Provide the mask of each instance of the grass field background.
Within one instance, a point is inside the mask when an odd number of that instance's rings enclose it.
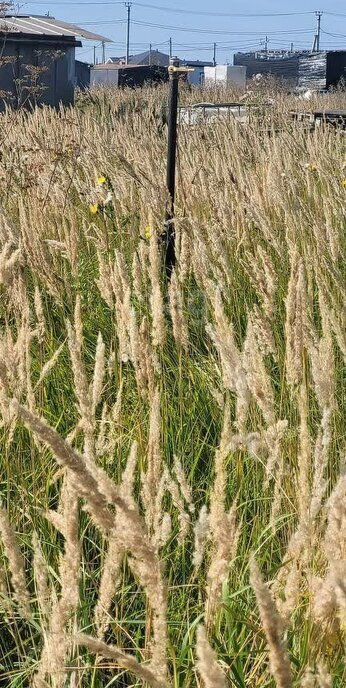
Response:
[[[1,116],[0,177],[0,399],[2,419],[0,473],[0,684],[7,687],[205,686],[246,688],[341,686],[345,685],[346,569],[345,378],[345,248],[346,140],[341,132],[325,126],[312,131],[287,117],[291,109],[307,109],[306,103],[277,92],[267,108],[268,93],[253,93],[258,109],[247,126],[231,121],[180,129],[176,213],[177,266],[169,284],[164,275],[160,243],[168,199],[165,184],[167,91],[160,89],[120,92],[95,91],[81,97],[73,110],[6,113]],[[344,92],[317,97],[308,107],[345,107]],[[182,90],[182,103],[194,97]]]

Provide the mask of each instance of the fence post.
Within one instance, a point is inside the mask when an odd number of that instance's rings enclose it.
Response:
[[[170,277],[176,261],[175,246],[174,212],[175,192],[176,162],[177,140],[177,114],[178,108],[179,60],[176,56],[170,59],[169,71],[170,87],[168,114],[168,136],[167,159],[167,187],[169,195],[169,200],[166,215],[164,238],[165,250],[165,267],[167,276]]]

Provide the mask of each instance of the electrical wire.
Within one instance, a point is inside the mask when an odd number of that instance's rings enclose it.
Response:
[[[330,16],[341,17],[345,17],[346,19],[346,14],[330,12],[328,11],[323,12],[323,14]]]
[[[342,38],[346,38],[346,34],[337,34],[331,33],[323,29],[321,29],[321,32],[326,35],[328,35],[332,37]]]
[[[298,16],[314,14],[312,11],[300,12],[285,12],[263,13],[235,13],[213,12],[196,10],[192,10],[169,7],[169,8],[158,5],[139,2],[134,2],[133,4],[138,7],[142,7],[167,12],[203,16],[228,17],[249,18],[291,16]]]
[[[240,17],[247,18],[251,17],[255,18],[262,17],[298,16],[315,14],[314,11],[296,12],[248,13],[233,13],[213,12],[194,10],[189,10],[182,8],[166,7],[158,5],[138,2],[132,2],[132,6],[142,7],[167,12],[205,16],[236,17]],[[34,0],[28,3],[34,5],[66,5],[85,6],[89,5],[96,6],[124,5],[124,2],[120,0],[110,1],[112,0],[97,0],[94,2],[86,0],[85,2],[78,0],[57,0],[56,2],[53,0]]]
[[[263,31],[231,31],[214,29],[208,28],[208,29],[184,27],[171,26],[136,20],[132,20],[132,24],[176,31],[181,31],[193,33],[200,33],[212,35],[259,35],[263,36]],[[305,29],[273,31],[267,31],[268,35],[297,34],[311,33],[311,28]]]

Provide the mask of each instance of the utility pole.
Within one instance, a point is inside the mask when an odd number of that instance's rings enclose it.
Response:
[[[267,35],[266,35],[265,39],[260,41],[260,45],[263,45],[264,47],[264,52],[267,57],[268,55],[268,49],[269,39]]]
[[[216,64],[216,49],[217,45],[214,41],[213,48],[213,65],[215,68]]]
[[[172,58],[172,39],[170,36],[169,41],[169,56],[171,60]]]
[[[96,47],[94,44],[93,51],[93,62],[95,66],[96,63]]]
[[[106,61],[105,48],[105,43],[106,42],[102,41],[102,62],[104,65]]]
[[[267,35],[266,34],[265,43],[265,52],[267,56],[268,53],[268,44],[269,40]]]
[[[291,53],[293,53],[294,49],[294,45],[292,41],[291,43],[290,50]]]
[[[317,53],[320,49],[321,27],[321,18],[323,13],[322,11],[318,11],[314,14],[316,14],[317,20],[317,29],[315,45]]]
[[[126,59],[125,64],[127,65],[129,61],[130,45],[130,19],[131,7],[132,3],[130,2],[125,2],[125,6],[127,9],[127,24],[126,45]]]
[[[150,42],[149,47],[149,59],[148,57],[149,66],[151,66],[151,59],[152,49],[152,45]]]

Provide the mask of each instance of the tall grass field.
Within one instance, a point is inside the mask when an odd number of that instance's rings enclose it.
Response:
[[[346,299],[346,138],[341,129],[293,121],[290,110],[346,108],[345,91],[316,96],[308,103],[279,92],[270,97],[257,89],[248,95],[254,106],[248,124],[226,119],[179,128],[176,202],[174,220],[177,260],[171,276],[165,275],[163,237],[169,200],[166,186],[167,88],[116,91],[96,90],[81,95],[72,109],[5,112],[0,118],[0,688],[107,688],[113,687],[192,688],[343,688],[346,684],[346,440],[345,421]],[[181,102],[186,104],[202,97],[181,87]]]

